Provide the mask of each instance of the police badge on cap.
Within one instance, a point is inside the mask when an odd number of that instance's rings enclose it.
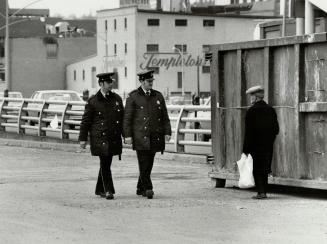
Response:
[[[101,73],[96,75],[96,78],[97,76],[99,80],[97,81],[99,82],[103,82],[105,81],[110,83],[114,81],[114,79],[112,78],[115,74],[115,72],[111,72],[107,73]]]
[[[154,70],[146,70],[148,71],[143,71],[136,74],[139,76],[139,80],[141,81],[148,80],[154,80],[153,74],[154,72]]]

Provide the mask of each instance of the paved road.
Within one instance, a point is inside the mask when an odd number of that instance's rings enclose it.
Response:
[[[109,201],[93,195],[98,168],[98,159],[87,154],[50,150],[4,146],[3,144],[0,148],[0,243],[12,244],[21,243],[62,243],[66,244],[75,243],[138,243],[142,244],[153,243],[176,243],[180,244],[217,243],[288,243],[327,243],[327,198],[324,191],[314,195],[307,192],[283,194],[291,189],[281,188],[272,193],[269,200],[252,200],[253,191],[236,189],[230,186],[222,189],[214,188],[207,176],[210,166],[205,164],[182,162],[174,160],[156,160],[153,172],[155,199],[149,200],[135,195],[135,186],[137,178],[136,158],[126,155],[122,161],[113,160],[113,172],[116,191],[115,200]]]

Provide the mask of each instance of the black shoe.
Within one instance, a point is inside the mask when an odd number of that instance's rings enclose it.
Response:
[[[264,193],[258,193],[258,194],[252,197],[252,199],[266,199],[267,197],[268,196]]]
[[[142,195],[144,191],[140,189],[137,189],[136,192],[137,195]]]
[[[148,199],[152,199],[154,194],[153,190],[146,190],[146,192],[145,192]]]
[[[108,192],[106,192],[105,197],[107,200],[113,200],[114,199],[114,195],[112,193]]]

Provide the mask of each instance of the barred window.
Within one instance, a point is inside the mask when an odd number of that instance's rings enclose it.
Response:
[[[159,52],[159,45],[157,44],[147,44],[146,49],[147,52]]]
[[[203,20],[203,26],[206,27],[211,27],[215,26],[215,20],[212,20],[207,19]]]
[[[175,26],[187,26],[187,19],[175,19]]]
[[[46,44],[46,54],[48,59],[55,59],[57,58],[58,50],[58,45],[56,44]]]
[[[159,26],[160,24],[160,19],[148,19],[148,26]]]

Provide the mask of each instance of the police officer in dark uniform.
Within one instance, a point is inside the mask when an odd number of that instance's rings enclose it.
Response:
[[[122,128],[124,109],[121,97],[112,91],[114,81],[112,77],[115,73],[103,73],[97,75],[99,84],[101,88],[95,95],[89,98],[85,106],[85,110],[81,122],[79,138],[81,148],[85,149],[88,137],[88,133],[90,133],[90,142],[91,152],[93,156],[99,156],[100,160],[100,168],[98,176],[98,180],[96,185],[95,194],[110,199],[114,198],[115,191],[112,178],[111,167],[112,159],[114,155],[119,155],[119,161],[122,153]]]
[[[171,127],[165,102],[163,95],[158,91],[152,89],[153,83],[153,70],[138,73],[140,84],[142,85],[137,89],[132,91],[126,101],[123,129],[126,144],[133,144],[133,149],[136,150],[140,173],[137,185],[137,195],[141,195],[145,196],[149,199],[152,199],[154,194],[153,187],[150,176],[153,167],[154,159],[156,152],[163,152],[165,148],[165,140],[170,141],[171,131]]]
[[[267,198],[268,175],[271,171],[271,165],[273,153],[273,146],[276,136],[279,132],[279,126],[275,110],[263,100],[264,96],[264,90],[262,86],[255,86],[250,88],[245,92],[251,96],[251,103],[252,105],[246,113],[245,124],[245,135],[243,147],[243,153],[252,155],[253,161],[253,174],[258,194],[252,198],[256,199],[263,199]]]

